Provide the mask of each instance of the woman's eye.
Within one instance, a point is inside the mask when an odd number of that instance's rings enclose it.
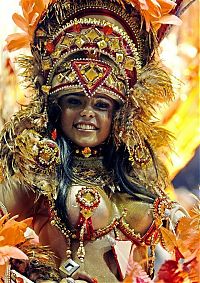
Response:
[[[73,106],[80,106],[82,103],[80,99],[76,98],[68,98],[66,102],[66,104],[70,106],[70,105]]]
[[[102,110],[108,110],[110,108],[110,104],[106,102],[100,101],[95,103],[95,107]]]

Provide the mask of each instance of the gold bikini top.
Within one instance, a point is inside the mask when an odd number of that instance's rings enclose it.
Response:
[[[148,208],[148,214],[149,212],[148,220],[143,225],[142,233],[138,232],[137,227],[132,228],[130,224],[127,220],[127,215],[129,216],[128,219],[132,219],[131,214],[135,214],[134,207],[139,203],[132,200],[132,211],[131,211],[125,207],[123,209],[118,209],[114,199],[109,199],[104,192],[97,187],[72,186],[71,190],[68,194],[66,205],[70,223],[71,223],[73,228],[69,229],[64,225],[56,214],[55,210],[52,211],[53,218],[52,223],[63,231],[61,232],[72,239],[77,239],[83,242],[86,241],[93,241],[106,235],[113,231],[116,239],[121,240],[129,240],[136,244],[144,244],[149,245],[156,244],[160,239],[160,235],[159,228],[163,225],[163,221],[168,220],[173,203],[166,198],[157,198],[152,205],[141,203],[139,212],[136,213],[141,215],[141,219],[137,219],[140,223],[142,220],[142,207]],[[116,193],[123,195],[128,195],[123,193]]]

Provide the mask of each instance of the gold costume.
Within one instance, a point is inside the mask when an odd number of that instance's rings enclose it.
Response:
[[[7,49],[12,50],[27,46],[31,47],[32,56],[21,56],[18,61],[23,70],[23,76],[28,86],[34,89],[33,99],[29,105],[18,112],[4,128],[1,135],[1,164],[3,175],[1,194],[1,200],[12,214],[19,214],[21,218],[33,216],[33,228],[38,235],[42,245],[48,245],[56,255],[56,264],[60,271],[60,276],[68,282],[118,282],[122,281],[126,274],[122,265],[127,264],[129,255],[142,265],[151,277],[153,276],[156,244],[162,242],[161,227],[175,227],[179,218],[185,216],[185,212],[177,203],[170,201],[164,190],[169,184],[167,172],[161,160],[162,155],[170,143],[171,135],[156,124],[153,118],[156,107],[161,103],[170,101],[174,96],[170,77],[163,68],[157,57],[157,35],[159,41],[164,35],[165,29],[160,28],[163,18],[168,17],[170,22],[179,22],[178,18],[169,14],[176,6],[175,2],[167,1],[145,9],[139,1],[118,0],[108,1],[76,1],[64,0],[50,1],[49,5],[45,6],[46,1],[29,1],[21,0],[21,4],[24,17],[24,21],[17,13],[13,17],[15,21],[27,33],[21,35],[20,40],[14,35],[8,37]],[[81,148],[65,137],[60,126],[60,102],[63,97],[73,94],[93,100],[99,93],[110,99],[117,106],[112,117],[112,124],[109,136],[103,143],[95,146]],[[131,243],[125,263],[120,263],[116,250],[117,244],[123,241]],[[114,152],[107,164],[104,158]],[[91,130],[93,125],[84,125],[87,131]]]

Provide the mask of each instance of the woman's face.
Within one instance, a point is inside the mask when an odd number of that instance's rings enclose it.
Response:
[[[65,136],[69,138],[73,142],[77,145],[83,147],[94,147],[104,142],[107,138],[110,132],[115,103],[112,99],[102,94],[98,94],[91,98],[89,98],[82,93],[76,94],[71,94],[60,97],[59,104],[62,110],[61,117],[61,128]]]

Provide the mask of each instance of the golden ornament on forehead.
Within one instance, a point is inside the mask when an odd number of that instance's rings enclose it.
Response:
[[[96,80],[94,79],[101,78],[103,74],[103,71],[105,70],[95,67],[95,65],[94,64],[90,64],[89,67],[85,67],[82,71],[81,69],[81,74],[83,74],[87,79],[88,80],[91,82],[93,82]]]
[[[71,62],[71,66],[74,71],[75,71],[78,78],[80,84],[83,88],[86,93],[86,94],[90,96],[94,94],[98,87],[100,87],[105,81],[111,72],[112,70],[111,66],[108,65],[101,61],[97,60],[90,59],[86,59],[84,60],[74,60]]]

